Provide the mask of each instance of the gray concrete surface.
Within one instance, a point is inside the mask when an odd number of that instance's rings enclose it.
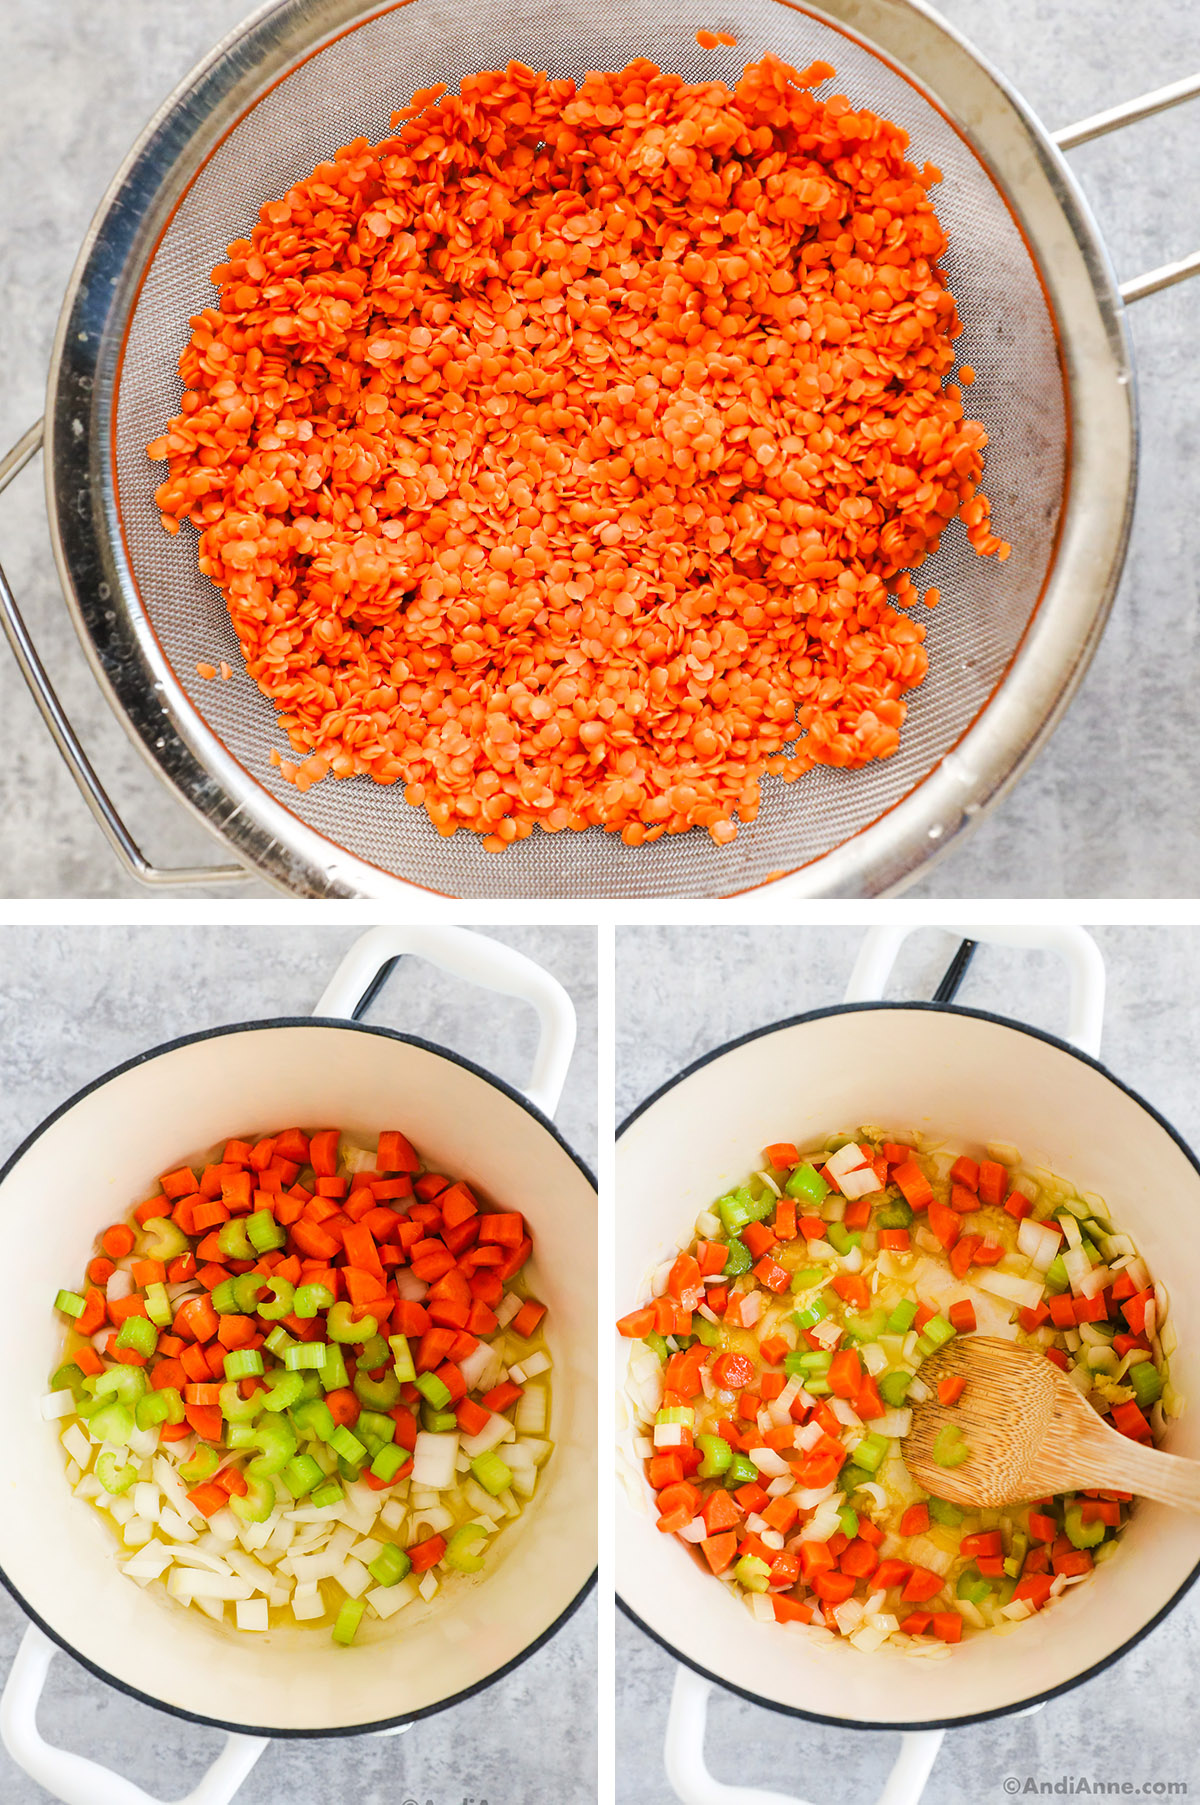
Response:
[[[1194,895],[1200,892],[1200,767],[1193,728],[1199,611],[1200,511],[1196,507],[1199,282],[1154,296],[1133,309],[1143,424],[1143,478],[1133,542],[1113,620],[1079,697],[1039,762],[997,813],[923,881],[918,893],[938,895]],[[174,0],[0,0],[0,369],[0,446],[10,444],[38,414],[59,301],[93,208],[135,134],[177,78],[248,10],[244,0],[210,0],[190,8]],[[1052,128],[1200,68],[1200,9],[1186,0],[944,0],[942,11],[1008,75]],[[158,782],[109,713],[76,645],[53,569],[36,469],[29,471],[0,503],[0,552],[63,696],[101,772],[147,849],[163,864],[205,860],[213,845]],[[68,779],[9,660],[0,650],[0,894],[113,896],[132,894]],[[1199,235],[1200,144],[1196,103],[1072,156],[1122,275],[1134,274],[1193,248]]]
[[[1047,1796],[1104,1796],[1095,1784],[1131,1782],[1128,1795],[1190,1797],[1200,1786],[1196,1696],[1200,1665],[1200,1599],[1195,1592],[1116,1666],[1033,1715],[951,1732],[942,1748],[925,1794],[926,1805],[998,1805],[1005,1796],[1024,1796],[1027,1779],[1047,1786]],[[841,929],[629,929],[617,930],[617,1119],[695,1058],[742,1033],[791,1015],[840,1001],[862,935]],[[1108,999],[1102,1059],[1160,1110],[1194,1146],[1200,1146],[1200,1099],[1195,1088],[1195,1024],[1200,1003],[1200,930],[1102,928],[1094,930],[1108,969]],[[791,1720],[716,1689],[712,1696],[707,1743],[709,1765],[716,1778],[828,1805],[877,1800],[900,1744],[897,1735],[840,1731]],[[617,1649],[617,1798],[620,1805],[674,1805],[662,1766],[662,1746],[674,1670],[671,1659],[618,1612]],[[982,946],[957,999],[1058,1033],[1065,1026],[1067,986],[1062,966],[1051,956]],[[925,929],[909,941],[888,995],[929,999],[958,942],[939,930]]]
[[[0,928],[0,1164],[51,1109],[115,1063],[173,1036],[230,1021],[311,1010],[355,930],[296,926],[285,928]],[[596,1795],[596,1609],[591,1596],[551,1641],[506,1679],[456,1708],[428,1719],[400,1737],[271,1744],[238,1797],[239,1805],[299,1805],[343,1799],[365,1805],[584,1805]],[[61,1655],[55,1662],[39,1720],[46,1739],[110,1765],[159,1798],[176,1800],[194,1786],[221,1746],[219,1734],[179,1722],[129,1700]],[[364,1019],[424,1036],[470,1056],[516,1085],[528,1077],[535,1044],[535,1019],[530,1009],[481,992],[415,961],[404,961]],[[579,1040],[558,1120],[569,1142],[594,1169],[596,1154],[596,936],[588,929],[498,930],[495,937],[536,958],[568,988],[579,1015]],[[48,1797],[0,1750],[0,1800],[5,1805],[44,1805]],[[6,1676],[26,1621],[6,1593],[0,1590],[0,1682]]]

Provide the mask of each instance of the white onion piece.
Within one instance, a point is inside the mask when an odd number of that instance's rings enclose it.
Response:
[[[1017,1240],[1019,1251],[1028,1257],[1036,1270],[1045,1271],[1056,1256],[1061,1239],[1058,1235],[1030,1217],[1025,1217],[1019,1223]]]
[[[758,1469],[760,1473],[765,1473],[772,1478],[787,1475],[790,1470],[787,1464],[777,1452],[765,1447],[753,1447],[746,1450],[748,1457]]]
[[[701,1542],[707,1538],[707,1530],[703,1517],[697,1516],[682,1528],[676,1532],[680,1539],[686,1542],[695,1544]]]
[[[455,1483],[456,1475],[455,1461],[459,1445],[459,1435],[455,1433],[431,1433],[419,1431],[416,1438],[411,1483],[435,1490],[447,1489]]]
[[[127,1269],[117,1266],[107,1280],[105,1289],[106,1299],[109,1303],[129,1297],[135,1288],[131,1272]]]
[[[1008,1300],[1022,1307],[1034,1308],[1041,1301],[1043,1290],[1042,1284],[994,1269],[984,1271],[973,1281],[980,1290]]]

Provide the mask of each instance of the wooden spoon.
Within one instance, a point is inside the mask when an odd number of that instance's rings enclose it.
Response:
[[[998,1338],[971,1335],[955,1339],[921,1365],[920,1378],[931,1390],[930,1400],[914,1405],[911,1431],[903,1443],[903,1457],[915,1480],[931,1494],[968,1508],[993,1507],[1081,1489],[1122,1490],[1200,1514],[1200,1463],[1154,1450],[1121,1434],[1104,1420],[1069,1381],[1066,1374],[1037,1349]],[[932,1449],[939,1432],[948,1424],[958,1427],[971,1453],[957,1467],[945,1467],[933,1460]],[[938,1379],[961,1374],[968,1382],[957,1404],[943,1407],[936,1398]]]

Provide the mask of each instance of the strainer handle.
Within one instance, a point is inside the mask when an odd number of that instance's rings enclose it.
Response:
[[[973,941],[1053,951],[1065,960],[1070,974],[1070,1000],[1065,1040],[1094,1058],[1099,1056],[1105,999],[1105,967],[1098,945],[1088,932],[1076,924],[1039,924],[1000,926],[963,926],[934,920],[870,929],[864,938],[844,997],[847,1003],[873,1001],[881,998],[904,940],[920,927],[934,926]]]
[[[140,1787],[87,1758],[45,1742],[37,1728],[36,1713],[56,1646],[34,1625],[24,1635],[0,1701],[0,1732],[6,1749],[18,1766],[62,1805],[162,1805]],[[229,1805],[268,1744],[266,1739],[230,1733],[220,1754],[199,1783],[178,1805]]]
[[[251,874],[240,864],[205,867],[160,868],[145,857],[100,781],[60,701],[32,639],[4,571],[0,567],[0,623],[30,693],[87,806],[128,875],[143,885],[162,888],[218,884],[246,880]],[[43,425],[39,420],[0,462],[0,493],[33,458],[43,443]]]
[[[681,1664],[677,1668],[667,1729],[664,1759],[669,1782],[683,1805],[803,1805],[796,1795],[726,1784],[714,1778],[706,1766],[704,1747],[710,1681]],[[945,1733],[941,1729],[902,1733],[900,1751],[876,1805],[918,1805]]]
[[[316,1006],[315,1015],[352,1018],[386,967],[405,954],[419,957],[468,982],[529,1003],[537,1010],[541,1029],[531,1077],[524,1089],[529,1100],[552,1120],[561,1096],[576,1040],[576,1018],[573,1004],[565,988],[537,962],[487,935],[456,926],[396,925],[378,926],[360,937],[348,951]]]
[[[1200,72],[1090,116],[1053,134],[1055,145],[1065,151],[1200,96]],[[1119,284],[1119,292],[1127,304],[1200,274],[1200,250]]]

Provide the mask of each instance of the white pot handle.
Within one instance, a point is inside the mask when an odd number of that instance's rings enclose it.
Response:
[[[873,928],[865,936],[845,994],[845,1002],[875,1001],[882,997],[903,941],[920,926],[939,926],[962,937],[982,942],[1041,949],[1058,953],[1068,965],[1070,977],[1070,1001],[1066,1040],[1083,1052],[1098,1058],[1101,1041],[1105,994],[1105,968],[1098,944],[1083,928],[1072,924],[1048,924],[981,927],[937,922],[914,923],[910,925]]]
[[[529,1002],[538,1012],[541,1032],[526,1097],[551,1120],[559,1102],[576,1040],[576,1017],[571,999],[561,984],[536,962],[489,936],[456,926],[385,925],[373,928],[352,945],[317,1004],[315,1015],[350,1017],[385,966],[392,960],[409,953],[473,984]]]
[[[708,1699],[712,1683],[681,1664],[677,1668],[666,1736],[665,1763],[669,1782],[683,1805],[803,1805],[796,1795],[730,1785],[717,1781],[706,1768],[704,1749]],[[941,1730],[902,1733],[900,1752],[876,1805],[918,1805],[945,1733]]]
[[[56,1646],[34,1625],[24,1635],[0,1701],[0,1736],[10,1756],[33,1780],[63,1805],[162,1805],[138,1786],[83,1756],[51,1746],[42,1739],[36,1724],[37,1709]],[[229,1805],[268,1744],[265,1739],[230,1733],[222,1752],[195,1789],[178,1805]]]

